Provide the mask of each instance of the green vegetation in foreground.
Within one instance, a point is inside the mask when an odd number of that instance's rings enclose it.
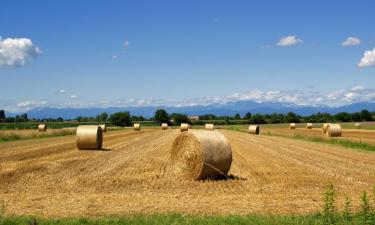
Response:
[[[20,225],[18,224],[27,225],[31,224],[46,225],[62,225],[60,224],[69,225],[87,224],[98,225],[124,225],[128,224],[137,225],[161,225],[176,224],[183,225],[181,224],[192,225],[216,225],[239,224],[275,225],[282,225],[321,224],[368,224],[363,220],[361,216],[356,216],[351,219],[350,223],[346,222],[342,219],[338,219],[336,223],[326,223],[324,217],[320,215],[296,216],[272,216],[258,215],[238,216],[234,215],[228,216],[189,216],[178,214],[169,214],[165,215],[138,215],[126,217],[115,217],[95,219],[87,218],[48,219],[36,219],[28,217],[8,217],[4,218],[2,223],[0,222],[1,225]]]
[[[314,142],[319,143],[325,143],[333,145],[337,145],[342,146],[348,148],[363,150],[370,151],[375,151],[375,145],[367,144],[369,143],[350,141],[351,140],[337,139],[326,139],[322,137],[316,137],[302,136],[297,134],[293,136],[284,135],[280,134],[273,133],[268,131],[269,132],[261,132],[262,135],[275,136],[293,139],[295,139]],[[228,130],[246,133],[246,130],[245,130],[239,126],[234,125],[226,128]]]

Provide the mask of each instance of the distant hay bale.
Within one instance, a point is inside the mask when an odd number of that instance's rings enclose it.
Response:
[[[329,124],[330,123],[324,123],[323,125],[322,123],[321,129],[322,127],[322,132],[325,134],[327,131]]]
[[[214,124],[205,124],[205,129],[208,130],[214,130]]]
[[[257,125],[250,125],[248,129],[248,133],[253,134],[259,134],[260,130],[260,127]]]
[[[97,125],[81,125],[77,127],[76,136],[76,145],[79,150],[100,150],[102,147],[103,136],[101,127]]]
[[[181,132],[188,131],[189,129],[189,124],[185,123],[181,123],[181,127],[180,128]]]
[[[223,134],[216,131],[195,130],[187,132],[182,132],[175,140],[172,147],[171,153],[174,175],[187,179],[192,179],[197,180],[202,179],[219,177],[227,174],[231,166],[232,160],[232,153],[230,144]]]
[[[355,125],[355,128],[359,129],[357,128],[361,128],[361,124],[359,123],[355,123],[354,127]]]
[[[140,131],[141,127],[141,124],[140,123],[136,123],[132,126],[134,127],[134,131]]]
[[[45,124],[39,124],[38,127],[38,131],[41,132],[45,132],[47,129],[47,125]]]
[[[306,129],[312,129],[313,128],[313,124],[311,123],[307,123],[306,125]]]
[[[166,123],[162,123],[161,126],[162,131],[163,130],[167,130],[168,128],[168,124]]]
[[[100,125],[100,126],[102,130],[102,132],[106,132],[106,124],[104,124]]]
[[[296,128],[296,124],[294,123],[290,123],[289,125],[289,129],[295,129]]]
[[[340,124],[329,124],[327,129],[326,136],[329,137],[340,137],[342,132],[342,129]]]

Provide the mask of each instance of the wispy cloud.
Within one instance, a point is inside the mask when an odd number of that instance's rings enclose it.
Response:
[[[64,89],[60,89],[58,92],[58,93],[63,94],[66,92]]]
[[[344,41],[342,42],[342,46],[346,47],[348,46],[352,46],[359,45],[361,42],[359,38],[357,37],[349,37]]]
[[[290,35],[290,36],[283,37],[278,41],[277,46],[285,47],[299,44],[303,42],[301,39],[296,36],[294,36]]]
[[[31,40],[27,38],[7,38],[2,40],[0,36],[0,66],[17,67],[24,66],[25,63],[37,57],[41,54],[41,50],[33,44]]]
[[[364,55],[363,56],[358,64],[358,67],[374,67],[375,65],[375,46],[373,50],[371,50],[365,51]]]

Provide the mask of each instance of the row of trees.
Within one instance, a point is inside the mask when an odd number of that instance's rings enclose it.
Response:
[[[210,120],[226,124],[245,123],[258,124],[271,123],[275,124],[280,123],[291,123],[310,122],[314,123],[335,122],[335,121],[342,122],[348,122],[373,121],[375,118],[375,112],[370,113],[367,109],[362,111],[353,113],[341,112],[336,114],[322,113],[318,113],[307,116],[301,116],[292,112],[285,114],[278,113],[266,114],[252,114],[249,112],[242,116],[238,113],[233,116],[217,116],[213,114],[207,114],[199,116],[199,121],[194,121],[194,123],[199,124]],[[109,123],[118,126],[127,126],[136,121],[153,121],[158,124],[167,123],[170,125],[179,125],[182,123],[191,123],[188,116],[185,114],[175,113],[169,114],[165,109],[158,109],[155,113],[154,117],[147,119],[142,116],[132,116],[128,111],[115,113],[109,116],[106,112],[100,114],[95,117],[84,117],[80,116],[74,119],[74,121],[81,122],[88,122]],[[18,115],[14,117],[6,117],[4,110],[0,110],[0,122],[26,122],[30,121],[26,113]],[[32,119],[32,121],[59,122],[64,122],[63,118],[52,119],[54,118],[47,118],[49,119],[38,120]]]

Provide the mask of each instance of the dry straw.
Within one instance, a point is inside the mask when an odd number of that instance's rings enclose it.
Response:
[[[181,132],[188,131],[189,129],[189,124],[185,123],[181,123],[181,127],[180,128]]]
[[[307,123],[306,125],[306,129],[312,129],[313,128],[313,124],[311,123]]]
[[[81,150],[100,150],[102,147],[102,142],[103,138],[102,131],[101,127],[97,125],[80,125],[82,126],[78,126],[76,133],[76,144],[78,149]]]
[[[214,124],[205,124],[205,129],[208,130],[214,130]]]
[[[329,124],[327,129],[326,136],[331,137],[340,137],[342,132],[342,129],[340,124]]]
[[[172,147],[171,155],[173,166],[173,170],[176,175],[185,179],[193,179],[195,180],[218,177],[226,175],[231,166],[232,160],[232,153],[230,144],[223,134],[216,131],[193,130],[193,131],[180,133],[180,134],[175,140]]]
[[[290,123],[289,125],[289,129],[295,129],[296,128],[296,124],[294,123]]]
[[[251,134],[259,134],[260,130],[260,127],[257,125],[250,125],[248,129],[248,133]]]
[[[102,130],[102,132],[106,132],[106,128],[107,128],[106,124],[104,124],[100,125],[100,126]]]
[[[163,130],[167,130],[168,128],[168,124],[166,123],[162,123],[161,126],[162,131]]]
[[[140,131],[141,127],[141,124],[140,123],[136,123],[132,126],[134,127],[134,131]]]
[[[41,132],[45,132],[47,129],[47,125],[45,124],[39,124],[38,127],[38,131]]]
[[[354,127],[355,125],[355,128],[361,128],[361,124],[359,123],[355,123]]]
[[[321,129],[322,127],[322,132],[325,134],[327,131],[329,124],[330,123],[326,123],[322,124],[322,125]]]

